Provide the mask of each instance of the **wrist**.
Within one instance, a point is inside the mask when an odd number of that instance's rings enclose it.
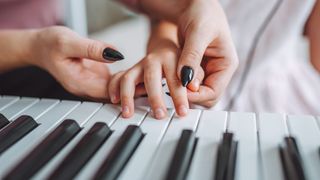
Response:
[[[35,48],[35,42],[37,38],[36,38],[39,31],[40,30],[36,30],[32,29],[34,30],[27,30],[22,33],[24,33],[23,38],[24,38],[22,42],[24,43],[22,47],[24,47],[21,52],[20,54],[20,58],[23,64],[28,65],[37,65],[36,61],[35,63],[34,53],[37,53],[37,51],[40,51]]]

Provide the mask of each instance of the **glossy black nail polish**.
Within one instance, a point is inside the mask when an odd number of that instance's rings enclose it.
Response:
[[[181,82],[184,87],[185,87],[192,81],[194,74],[194,72],[192,68],[188,66],[184,66],[181,71]]]
[[[171,97],[171,94],[169,92],[165,92],[165,94]]]
[[[105,48],[102,55],[104,59],[112,61],[118,61],[124,59],[124,56],[119,52],[113,49],[109,48]]]

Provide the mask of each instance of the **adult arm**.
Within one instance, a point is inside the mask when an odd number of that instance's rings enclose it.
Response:
[[[317,1],[310,16],[306,25],[306,33],[309,39],[310,43],[310,60],[315,69],[320,73],[320,29],[320,2],[318,1]]]

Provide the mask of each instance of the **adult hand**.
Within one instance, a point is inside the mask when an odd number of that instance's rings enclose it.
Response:
[[[140,0],[140,4],[143,10],[152,17],[160,19],[166,19],[175,23],[178,27],[178,33],[180,45],[182,49],[181,55],[177,67],[177,75],[184,85],[188,85],[188,89],[191,90],[188,96],[191,102],[207,106],[213,106],[225,90],[232,76],[238,65],[238,60],[235,48],[233,44],[228,25],[224,12],[218,1],[214,0],[169,0],[165,1],[155,0]],[[203,85],[201,85],[202,78],[199,72],[201,65],[205,73]],[[194,73],[194,77],[190,76],[190,71]],[[184,69],[185,73],[181,71]]]
[[[40,30],[36,30],[33,37],[31,47],[31,51],[29,59],[29,64],[38,66],[46,70],[54,76],[62,85],[65,89],[74,94],[80,96],[100,100],[108,99],[107,86],[110,76],[110,72],[104,63],[110,63],[124,59],[123,55],[117,51],[110,45],[97,41],[81,37],[66,27],[50,27]]]

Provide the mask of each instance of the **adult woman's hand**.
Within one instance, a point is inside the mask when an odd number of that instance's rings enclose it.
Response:
[[[105,63],[110,63],[124,59],[123,55],[117,51],[110,45],[97,41],[81,37],[66,27],[50,27],[39,30],[35,30],[28,59],[29,64],[38,66],[46,70],[56,78],[62,85],[65,89],[74,94],[80,96],[93,99],[102,100],[108,99],[107,87],[108,81],[110,77],[110,73]]]
[[[223,93],[238,65],[238,60],[235,48],[232,41],[226,17],[222,8],[217,0],[143,0],[139,0],[141,9],[153,18],[170,20],[176,24],[178,28],[178,33],[180,45],[182,49],[181,55],[177,67],[177,75],[184,86],[188,85],[188,89],[191,89],[195,93],[188,93],[189,101],[206,106],[213,106]],[[201,68],[201,64],[205,73],[204,81],[202,86],[200,86],[202,80],[197,77]],[[190,75],[190,71],[194,76]]]

